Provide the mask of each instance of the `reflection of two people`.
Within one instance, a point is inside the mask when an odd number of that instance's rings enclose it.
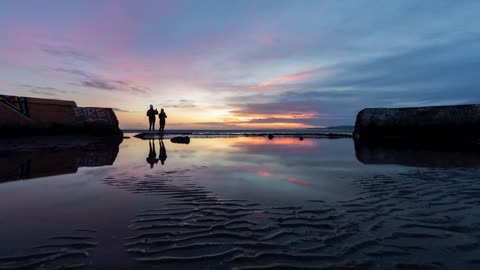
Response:
[[[155,144],[155,140],[149,140],[149,154],[147,158],[146,159],[147,163],[150,164],[150,168],[153,168],[155,164],[158,164],[158,161],[161,161],[161,164],[164,165],[164,163],[167,158],[166,149],[163,140],[159,140],[160,142],[160,153],[158,159],[157,157]]]
[[[165,160],[166,162],[167,156],[166,149],[164,144],[162,139],[161,141],[160,139],[160,147],[159,160],[160,160],[162,165],[164,165]]]
[[[147,163],[149,163],[151,168],[153,168],[155,163],[156,164],[157,164],[159,160],[156,157],[155,141],[153,140],[149,140],[149,154],[147,158],[146,159]]]

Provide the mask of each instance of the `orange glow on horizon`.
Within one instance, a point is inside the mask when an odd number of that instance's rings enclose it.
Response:
[[[261,129],[289,129],[308,128],[313,128],[317,126],[314,126],[301,123],[286,123],[279,122],[275,123],[235,123],[235,126],[242,127],[242,128]]]
[[[315,118],[317,117],[317,113],[311,112],[299,113],[291,114],[293,113],[287,114],[264,114],[246,113],[242,111],[230,111],[237,117],[235,118],[227,118],[223,119],[227,122],[231,119],[231,121],[246,120],[251,120],[272,119],[296,119]]]
[[[303,123],[306,119],[318,119],[319,115],[313,111],[305,112],[300,111],[303,108],[297,108],[295,112],[288,112],[277,114],[267,114],[250,112],[243,110],[221,109],[203,110],[196,108],[167,108],[165,110],[168,116],[167,121],[167,128],[174,129],[287,129],[310,128],[319,127]],[[120,127],[124,129],[143,129],[148,128],[148,120],[145,115],[148,108],[141,110],[115,110],[115,113],[120,123]]]
[[[256,115],[252,118],[248,117],[237,118],[233,117],[220,120],[214,119],[205,119],[205,121],[199,121],[196,119],[191,119],[185,118],[173,120],[171,115],[167,113],[170,116],[167,119],[167,126],[168,127],[176,129],[182,128],[189,129],[202,129],[202,126],[207,127],[216,124],[216,128],[225,129],[237,128],[246,129],[287,129],[310,128],[319,127],[302,123],[298,123],[280,122],[282,119],[299,119],[299,121],[310,116],[310,114],[300,115],[275,115],[281,117],[279,122],[256,123],[248,122],[249,120],[260,119],[263,118],[256,118],[261,115]],[[131,128],[135,129],[137,128],[142,129],[148,127],[148,120],[142,114],[123,112],[115,112],[120,123],[120,127],[128,129]]]

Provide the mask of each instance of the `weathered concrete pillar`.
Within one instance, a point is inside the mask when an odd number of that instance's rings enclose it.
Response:
[[[413,140],[432,141],[440,141],[445,143],[449,143],[463,139],[472,140],[480,137],[480,105],[459,105],[455,106],[440,106],[424,107],[402,108],[368,108],[363,110],[358,113],[353,134],[356,140],[371,141],[391,140],[396,141],[409,141]]]

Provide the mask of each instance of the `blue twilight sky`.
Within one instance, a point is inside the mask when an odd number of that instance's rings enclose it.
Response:
[[[357,111],[365,107],[385,107],[480,103],[480,78],[477,74],[480,69],[480,1],[313,1],[246,1],[150,1],[53,1],[1,0],[0,5],[0,94],[29,96],[75,100],[79,106],[99,106],[115,108],[123,128],[141,128],[145,126],[145,111],[150,103],[167,111],[170,128],[288,128],[339,125],[353,125]]]

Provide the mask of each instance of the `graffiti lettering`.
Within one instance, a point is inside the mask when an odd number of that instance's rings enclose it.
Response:
[[[23,97],[14,96],[0,95],[0,102],[21,115],[26,118],[30,119],[30,116],[28,108],[27,98]]]
[[[74,112],[76,117],[82,121],[83,121],[90,124],[105,124],[112,125],[114,124],[110,115],[110,113],[109,109],[101,108],[74,108]]]

